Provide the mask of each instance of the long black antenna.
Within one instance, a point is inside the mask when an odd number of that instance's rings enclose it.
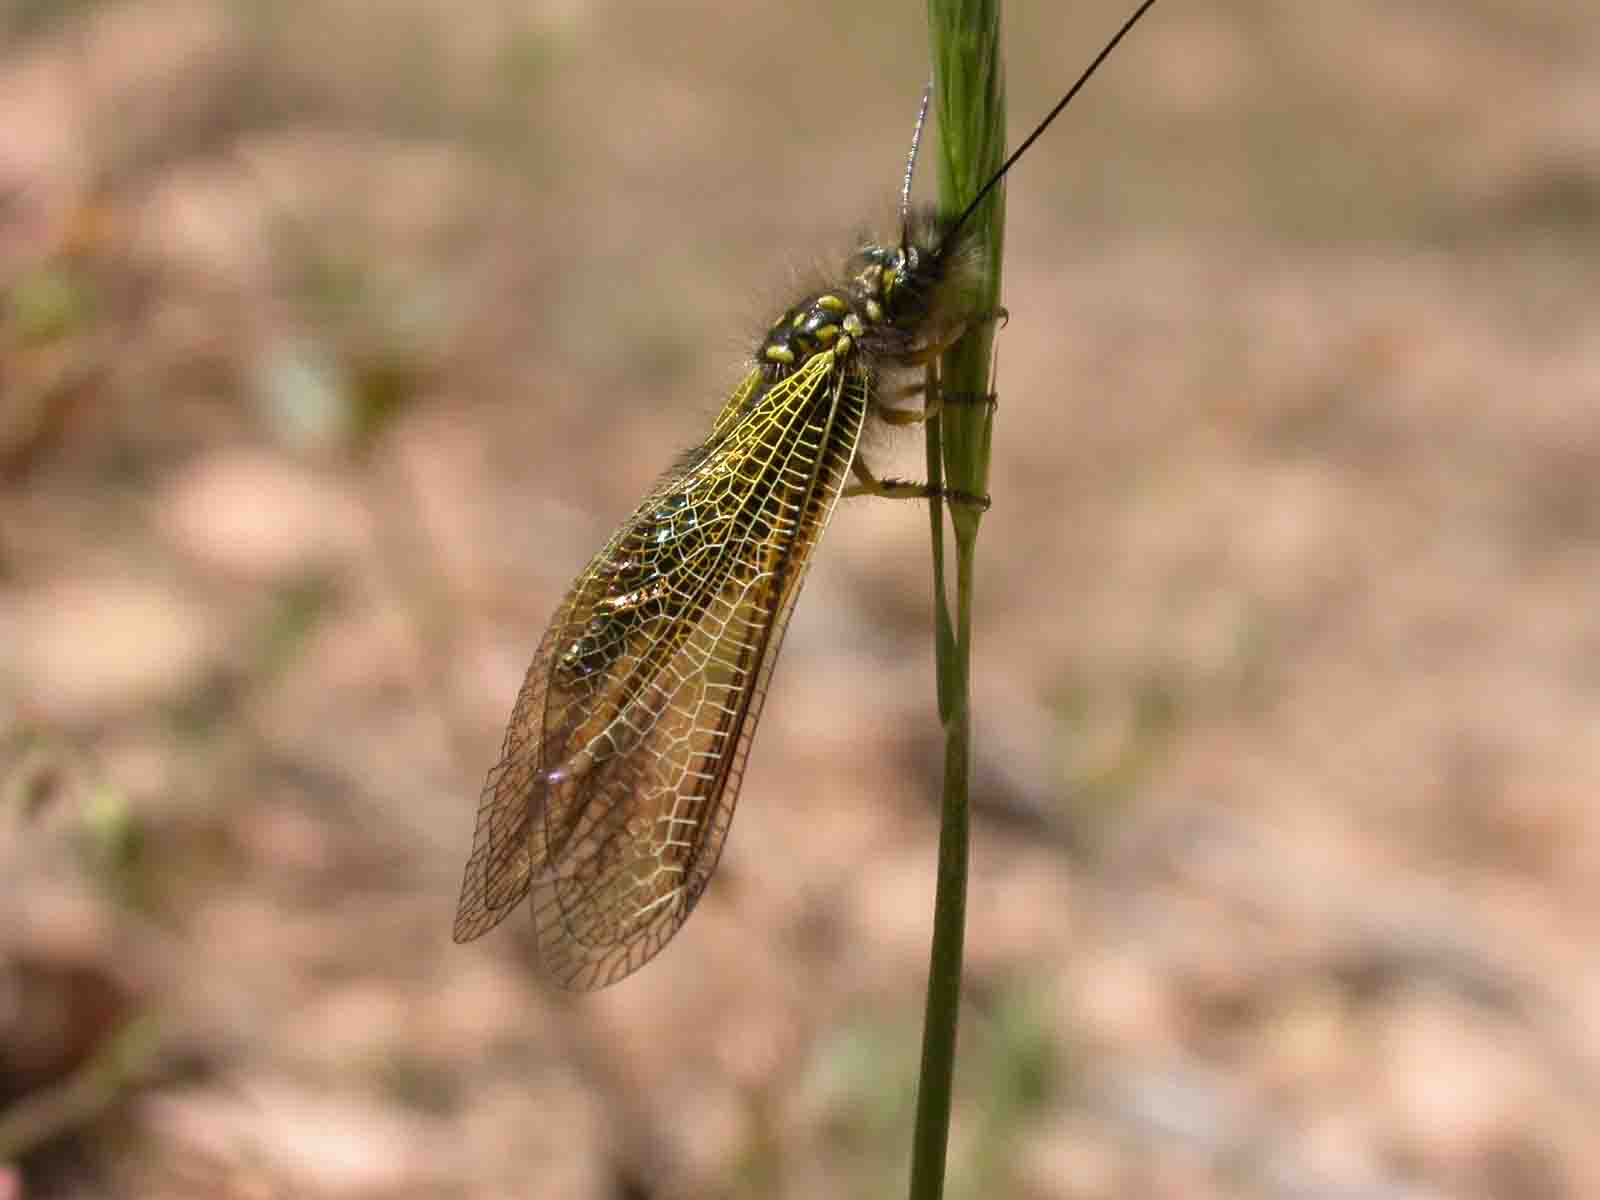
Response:
[[[986,182],[948,231],[946,237],[960,228],[1004,177],[1011,168],[1076,96],[1116,47],[1154,4],[1156,0],[1144,0],[1087,67],[1064,97],[1057,103],[1016,150],[1012,152],[995,174]]]

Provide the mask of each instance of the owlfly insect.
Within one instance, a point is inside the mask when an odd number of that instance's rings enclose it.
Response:
[[[607,986],[636,970],[661,950],[691,913],[718,863],[781,642],[815,548],[841,497],[862,494],[987,505],[987,498],[872,475],[859,450],[869,420],[899,425],[924,420],[935,408],[896,409],[888,401],[917,391],[895,383],[933,360],[975,322],[994,319],[971,304],[977,262],[967,221],[1155,0],[1145,0],[1048,115],[953,220],[910,205],[911,175],[929,100],[925,94],[904,176],[899,237],[891,243],[863,245],[830,286],[801,297],[773,322],[704,441],[680,457],[569,587],[534,656],[507,727],[501,757],[484,786],[454,929],[458,943],[479,938],[530,896],[540,960],[554,981],[576,990]]]

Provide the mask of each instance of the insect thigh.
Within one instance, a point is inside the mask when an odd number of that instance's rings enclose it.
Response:
[[[494,926],[530,891],[541,960],[559,983],[578,988],[604,986],[639,968],[666,943],[691,911],[717,863],[781,639],[816,541],[828,521],[855,452],[871,397],[871,377],[863,363],[824,351],[782,378],[747,379],[719,418],[709,442],[668,473],[574,583],[540,644],[513,713],[500,761],[486,782],[457,918],[456,940],[471,940]]]

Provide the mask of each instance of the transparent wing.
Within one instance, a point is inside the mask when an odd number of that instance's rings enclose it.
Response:
[[[569,589],[535,656],[509,724],[501,760],[486,780],[455,927],[457,941],[472,940],[497,924],[530,891],[541,958],[557,981],[576,989],[618,981],[654,956],[684,922],[708,881],[720,854],[773,664],[814,546],[832,513],[858,442],[872,387],[865,368],[823,351],[782,381],[758,388],[752,374],[718,419],[710,440],[668,473]]]

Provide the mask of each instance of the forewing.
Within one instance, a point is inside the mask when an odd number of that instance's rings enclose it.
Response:
[[[824,353],[759,393],[742,390],[741,413],[726,408],[706,446],[669,472],[573,585],[541,643],[513,713],[501,760],[487,780],[456,926],[457,940],[469,940],[493,926],[531,889],[540,956],[557,980],[570,987],[597,987],[621,979],[657,953],[692,910],[719,857],[772,666],[812,550],[833,509],[859,438],[872,382],[863,369]]]

